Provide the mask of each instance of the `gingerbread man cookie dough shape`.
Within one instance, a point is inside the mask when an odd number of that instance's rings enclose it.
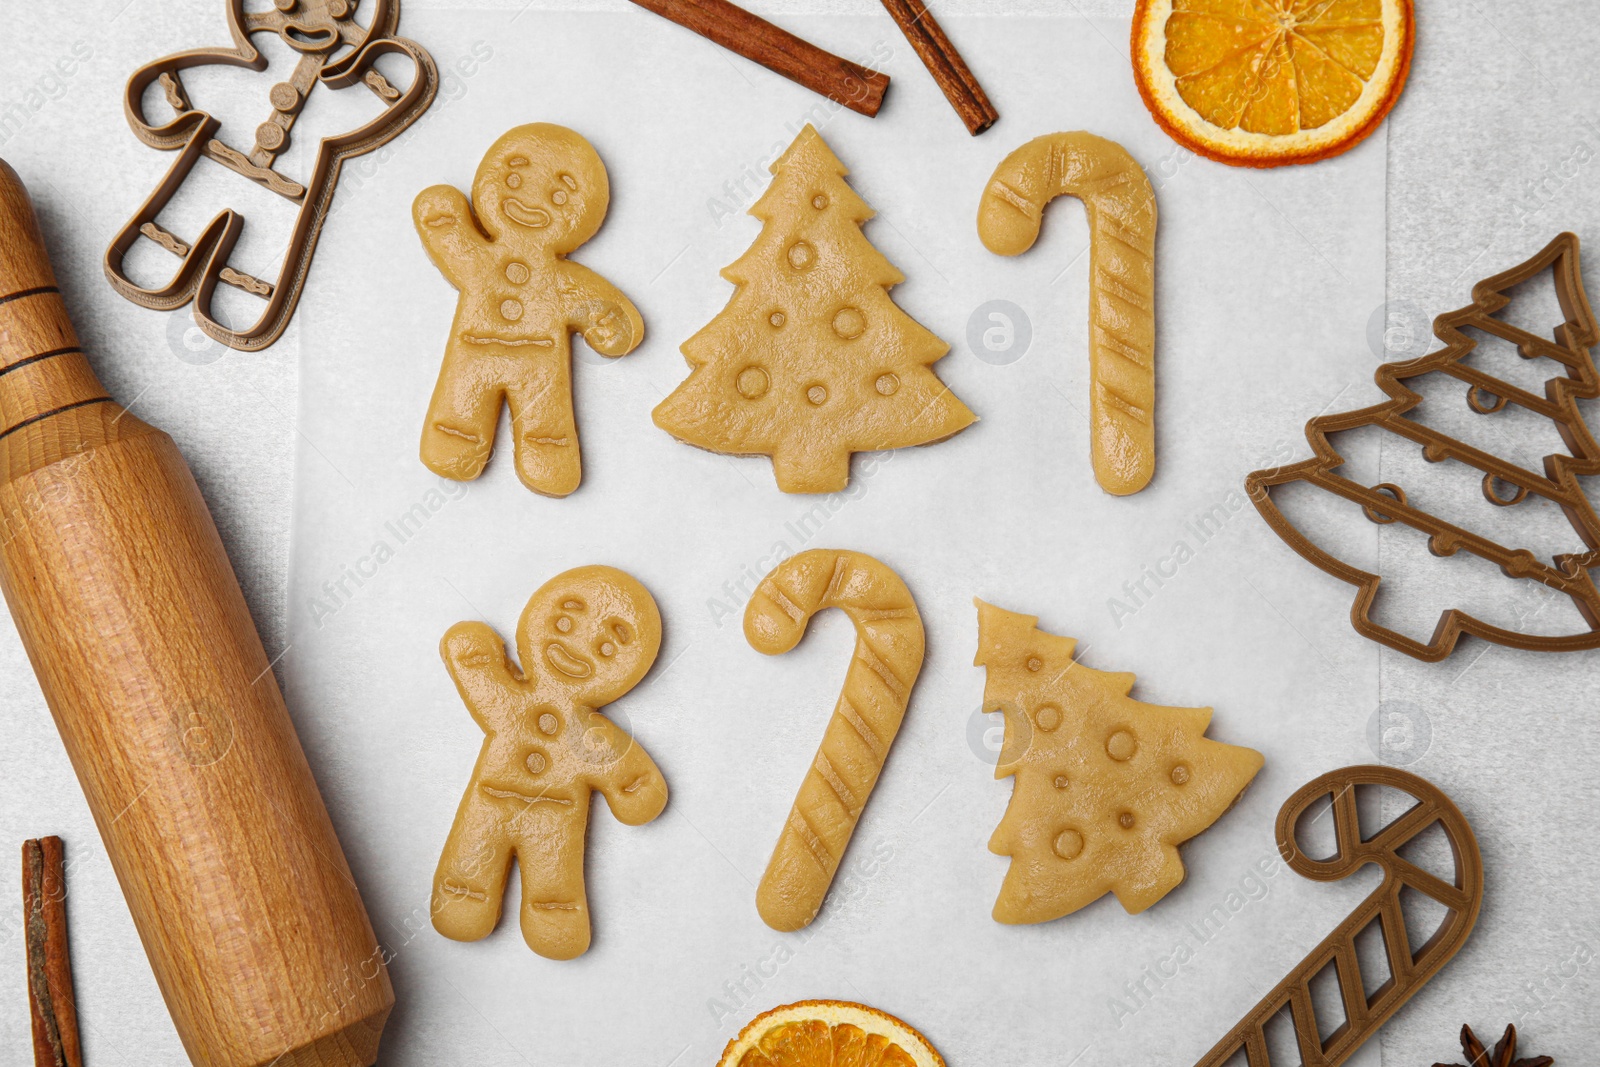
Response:
[[[511,129],[490,147],[475,175],[471,204],[455,187],[440,185],[422,191],[412,207],[415,226],[434,265],[461,294],[422,435],[420,452],[423,463],[439,476],[463,481],[478,478],[489,459],[503,402],[510,407],[518,479],[534,492],[559,497],[573,493],[582,478],[572,394],[570,334],[576,332],[599,353],[613,358],[631,352],[643,338],[643,322],[636,308],[617,288],[596,273],[564,258],[596,234],[609,206],[607,170],[590,144],[575,131],[539,122]]]
[[[661,619],[652,596],[636,579],[614,568],[590,565],[558,574],[532,595],[519,621],[516,646],[521,669],[509,662],[500,636],[482,622],[459,623],[441,641],[441,654],[465,705],[486,736],[436,871],[432,898],[433,924],[443,935],[462,942],[483,938],[497,925],[512,857],[517,858],[522,882],[521,927],[525,942],[538,954],[555,959],[575,958],[590,946],[590,923],[584,881],[584,858],[591,792],[601,792],[615,818],[630,826],[657,818],[667,802],[667,784],[647,752],[598,710],[631,690],[646,675],[660,649]]]
[[[848,171],[809,124],[771,168],[775,179],[748,213],[763,221],[763,231],[748,251],[721,273],[737,287],[724,310],[681,347],[692,373],[653,412],[655,424],[687,443],[721,454],[770,456],[779,489],[793,493],[831,493],[847,487],[852,453],[942,442],[977,418],[930,369],[950,347],[897,307],[887,291],[905,277],[867,241],[859,226],[875,214],[844,180]]]
[[[999,923],[1016,924],[1045,922],[1073,912],[1112,891],[1130,914],[1144,911],[1181,882],[1186,874],[1176,846],[1204,831],[1234,803],[1264,763],[1259,752],[1205,738],[1212,709],[1155,706],[1128,697],[1133,675],[1092,670],[1074,659],[1075,640],[1038,630],[1036,617],[1018,614],[979,601],[979,648],[975,663],[987,669],[984,710],[1004,713],[1006,734],[995,777],[1015,776],[1012,799],[988,847],[1012,860],[992,915]]]
[[[127,119],[138,139],[155,149],[179,152],[165,177],[107,247],[103,267],[110,284],[123,297],[146,308],[169,312],[193,301],[195,322],[212,339],[238,350],[255,351],[271,346],[288,326],[309,274],[312,257],[331,206],[343,161],[375,150],[399,135],[423,113],[436,96],[439,78],[430,55],[414,42],[397,35],[400,0],[276,0],[248,13],[243,0],[224,0],[234,47],[179,52],[138,68],[127,84],[124,102]],[[295,223],[275,279],[256,278],[229,263],[246,221],[240,211],[224,206],[199,234],[176,234],[162,216],[204,158],[283,198],[297,209]],[[288,79],[264,89],[268,108],[247,150],[229,143],[218,119],[192,102],[182,72],[207,66],[244,67],[260,74],[269,63],[251,41],[256,36],[274,36],[298,56]],[[279,158],[289,151],[293,127],[317,89],[342,90],[358,84],[373,92],[382,109],[374,118],[339,135],[321,138],[308,171],[293,175],[278,167]],[[181,260],[177,269],[165,283],[150,287],[129,276],[127,254],[145,240]],[[219,282],[261,299],[266,305],[254,323],[239,330],[217,318],[212,305]],[[410,63],[410,85],[398,89],[377,69],[378,58],[398,55]],[[144,98],[154,85],[171,117],[151,117]],[[189,195],[208,189],[200,178]]]

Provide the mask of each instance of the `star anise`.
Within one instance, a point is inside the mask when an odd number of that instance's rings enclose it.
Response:
[[[1460,1035],[1462,1049],[1467,1061],[1465,1067],[1551,1067],[1555,1063],[1551,1057],[1543,1056],[1515,1060],[1517,1037],[1514,1025],[1508,1025],[1502,1037],[1490,1054],[1468,1025],[1464,1025]],[[1462,1067],[1462,1065],[1435,1064],[1434,1067]]]

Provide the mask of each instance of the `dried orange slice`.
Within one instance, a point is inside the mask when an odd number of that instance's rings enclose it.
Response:
[[[1131,49],[1136,80],[1143,100],[1159,124],[1178,142],[1208,158],[1235,165],[1265,167],[1320,160],[1347,151],[1375,130],[1398,98],[1410,67],[1415,29],[1412,0],[1139,0],[1133,23]]]
[[[753,1019],[726,1047],[717,1067],[944,1067],[944,1061],[922,1034],[899,1019],[863,1004],[828,1000],[810,1000],[775,1008]]]

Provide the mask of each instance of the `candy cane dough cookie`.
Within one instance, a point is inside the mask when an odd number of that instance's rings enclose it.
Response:
[[[814,761],[803,782],[757,892],[758,911],[768,926],[781,931],[795,931],[809,924],[817,914],[899,728],[924,656],[924,630],[915,602],[901,579],[883,563],[860,552],[821,549],[803,552],[783,562],[762,581],[746,608],[744,628],[747,641],[762,654],[776,655],[797,645],[812,614],[832,606],[842,609],[853,621],[858,637],[842,691]]]
[[[1082,131],[1040,136],[1007,155],[992,175],[978,209],[978,232],[985,246],[999,255],[1018,255],[1032,246],[1040,231],[1044,207],[1056,196],[1069,195],[1083,200],[1091,230],[1090,266],[1091,450],[1096,479],[1104,490],[1115,495],[1133,494],[1147,485],[1154,471],[1154,249],[1157,213],[1153,189],[1139,164],[1117,143]]]

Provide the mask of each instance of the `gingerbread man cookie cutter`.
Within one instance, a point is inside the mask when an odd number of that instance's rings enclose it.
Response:
[[[983,244],[997,255],[1016,256],[1030,249],[1040,233],[1044,209],[1056,196],[1072,196],[1083,201],[1091,228],[1090,265],[1091,458],[1097,482],[1108,493],[1125,496],[1142,490],[1152,478],[1155,465],[1155,382],[1154,257],[1157,217],[1154,191],[1138,162],[1118,143],[1081,131],[1040,136],[1016,149],[997,166],[981,199],[976,225]]]
[[[1600,449],[1575,401],[1600,397],[1600,380],[1590,352],[1600,333],[1581,281],[1578,237],[1563,232],[1531,259],[1473,285],[1471,305],[1435,318],[1434,333],[1446,346],[1421,358],[1379,366],[1374,379],[1388,398],[1368,408],[1313,417],[1304,431],[1315,456],[1292,465],[1253,472],[1246,479],[1247,490],[1261,515],[1293,551],[1333,576],[1359,588],[1350,613],[1354,629],[1367,638],[1427,662],[1447,658],[1463,632],[1497,644],[1533,651],[1572,651],[1600,647],[1600,594],[1588,569],[1600,563],[1600,521],[1578,477],[1600,473]],[[1570,599],[1590,629],[1581,633],[1554,635],[1526,633],[1491,624],[1456,608],[1443,612],[1429,641],[1422,642],[1379,624],[1371,615],[1382,577],[1345,563],[1301,532],[1274,503],[1272,489],[1299,481],[1360,505],[1369,521],[1385,525],[1396,522],[1427,535],[1430,553],[1444,558],[1462,550],[1494,564],[1508,577],[1534,580]],[[1337,473],[1344,461],[1329,436],[1372,425],[1419,445],[1428,462],[1457,461],[1483,472],[1483,495],[1494,506],[1511,508],[1529,499],[1557,503],[1587,551],[1558,555],[1547,564],[1527,548],[1509,547],[1410,503],[1403,487],[1386,482],[1370,487]],[[1410,416],[1423,399],[1406,381],[1430,373],[1443,373],[1462,383],[1467,404],[1478,416],[1492,417],[1511,405],[1550,418],[1570,453],[1545,455],[1542,474],[1449,436]],[[1476,367],[1468,359],[1479,343],[1462,329],[1471,328],[1515,345],[1522,359],[1549,358],[1565,372],[1548,380],[1542,397]],[[1565,318],[1550,337],[1538,336],[1496,316],[1511,302],[1505,291],[1540,274],[1551,268],[1556,298]]]
[[[765,654],[778,655],[797,646],[812,615],[831,606],[844,610],[856,628],[856,642],[844,684],[816,756],[803,781],[757,892],[758,911],[766,924],[779,931],[795,931],[808,925],[817,915],[895,739],[924,658],[925,636],[920,614],[908,588],[894,571],[874,558],[858,552],[817,548],[788,558],[763,579],[747,606],[743,630],[750,645]]]
[[[540,956],[568,960],[588,950],[591,932],[583,868],[592,792],[601,792],[614,816],[627,826],[643,825],[660,815],[667,801],[667,784],[649,754],[599,710],[632,690],[653,665],[661,642],[661,618],[655,601],[639,581],[615,568],[589,565],[558,574],[533,594],[519,619],[516,643],[520,669],[509,661],[499,635],[484,623],[459,623],[446,632],[439,649],[464,704],[486,736],[433,879],[432,912],[434,927],[451,940],[472,941],[486,936],[498,925],[512,858],[517,858],[522,883],[521,926],[525,942]]]
[[[179,154],[162,180],[110,243],[104,258],[104,271],[112,287],[126,299],[149,309],[169,311],[193,302],[195,322],[211,338],[240,351],[257,351],[272,345],[285,331],[305,286],[317,242],[331,207],[343,161],[381,148],[415,122],[434,100],[440,82],[432,58],[418,44],[397,35],[400,0],[377,0],[368,26],[355,21],[359,0],[275,0],[270,10],[246,13],[243,0],[226,0],[233,47],[199,49],[170,55],[139,68],[128,81],[124,100],[127,120],[138,138],[150,147]],[[278,275],[271,280],[253,277],[227,264],[246,220],[236,209],[223,209],[198,235],[187,238],[169,231],[157,220],[204,157],[288,200],[298,211]],[[182,80],[183,70],[208,65],[238,66],[262,73],[269,64],[250,41],[256,34],[274,34],[299,55],[292,75],[269,90],[271,113],[255,130],[253,146],[244,151],[222,140],[220,121],[192,104]],[[294,122],[317,85],[339,90],[359,84],[373,92],[385,107],[377,117],[348,132],[321,139],[309,180],[303,183],[284,174],[273,165],[287,147]],[[181,261],[168,283],[148,289],[127,276],[124,259],[140,239],[152,241]],[[238,331],[213,316],[213,297],[220,282],[262,299],[266,306],[255,323]],[[401,91],[377,69],[376,59],[387,54],[407,57],[415,68],[411,84]],[[175,116],[165,122],[152,122],[145,114],[144,95],[157,84]]]
[[[1476,839],[1465,817],[1441,790],[1414,774],[1386,766],[1355,766],[1323,774],[1294,793],[1279,811],[1276,829],[1279,849],[1291,870],[1316,881],[1338,881],[1373,863],[1382,870],[1382,882],[1200,1061],[1196,1067],[1222,1067],[1244,1050],[1249,1067],[1274,1067],[1266,1036],[1266,1023],[1286,1008],[1290,1011],[1302,1067],[1339,1067],[1456,954],[1471,934],[1483,900],[1484,870]],[[1363,832],[1355,792],[1357,786],[1388,786],[1414,798],[1416,805],[1369,836]],[[1404,858],[1398,850],[1436,823],[1442,828],[1454,859],[1454,879],[1449,883]],[[1337,850],[1329,859],[1314,859],[1302,851],[1295,835],[1312,805],[1330,798]],[[1432,899],[1447,911],[1436,931],[1416,950],[1411,949],[1400,894],[1406,887]],[[1335,968],[1346,1022],[1322,1039],[1311,993],[1311,981],[1331,966]],[[1367,995],[1357,951],[1356,937],[1375,923],[1381,931],[1391,977]]]

